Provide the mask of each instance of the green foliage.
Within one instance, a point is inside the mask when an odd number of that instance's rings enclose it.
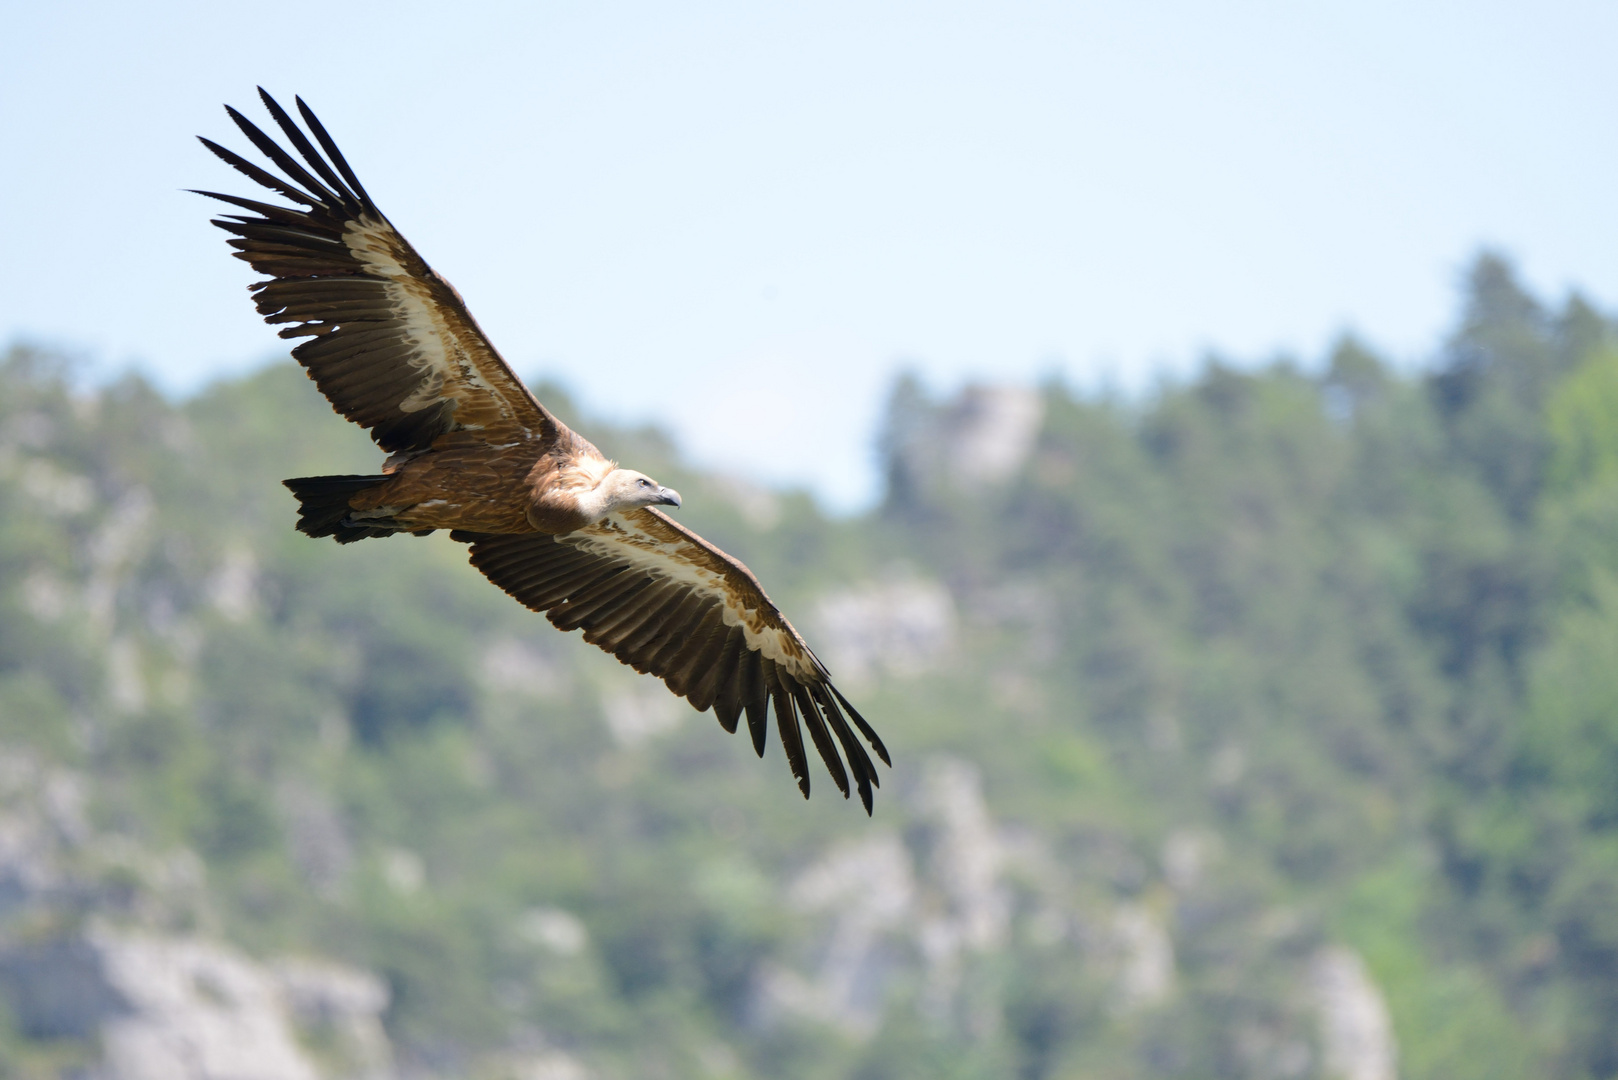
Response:
[[[1606,485],[1618,479],[1618,350],[1608,348],[1590,355],[1577,370],[1561,381],[1546,406],[1546,421],[1552,447],[1548,481],[1559,492],[1587,485]]]
[[[764,760],[665,694],[487,587],[447,537],[376,539],[350,549],[297,536],[282,477],[373,469],[376,453],[287,365],[219,385],[176,407],[136,379],[88,393],[52,358],[18,349],[0,366],[0,745],[87,775],[96,829],[155,850],[191,849],[205,862],[209,902],[191,913],[115,914],[222,934],[254,951],[323,953],[379,972],[392,991],[386,1028],[411,1069],[496,1077],[522,1046],[556,1046],[610,1076],[1078,1078],[1320,1075],[1322,1046],[1306,973],[1329,942],[1355,948],[1387,998],[1407,1078],[1618,1074],[1618,351],[1610,324],[1578,298],[1550,312],[1487,255],[1474,267],[1460,324],[1430,375],[1407,377],[1347,338],[1310,374],[1285,361],[1259,369],[1211,361],[1196,379],[1131,404],[1044,386],[1025,458],[964,488],[960,448],[980,404],[935,401],[915,378],[896,385],[882,445],[890,487],[883,506],[861,519],[827,519],[804,494],[755,491],[690,468],[661,433],[581,423],[607,452],[681,489],[683,520],[751,565],[815,642],[825,595],[941,582],[954,612],[952,644],[923,664],[874,668],[854,695],[897,756],[869,823],[815,776],[813,801],[798,801],[773,736]],[[848,983],[860,1022],[774,1006],[763,987],[847,953],[864,890],[816,910],[800,897],[806,867],[877,841],[906,852],[911,925],[875,930]],[[966,901],[941,884],[963,873],[931,785],[939,761],[971,762],[982,782],[1005,906],[979,946],[938,944]],[[1169,985],[1124,993],[1118,925],[1131,918],[1172,942]],[[89,1052],[0,1026],[0,1071],[32,1077]],[[608,731],[610,711],[644,709],[665,732],[639,739]],[[541,395],[571,423],[575,408],[552,386]]]

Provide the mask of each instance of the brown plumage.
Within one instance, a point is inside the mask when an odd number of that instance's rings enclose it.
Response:
[[[469,544],[471,562],[495,584],[563,630],[574,630],[637,670],[654,674],[701,712],[710,708],[730,733],[745,713],[756,752],[763,756],[770,708],[794,776],[805,798],[811,789],[799,719],[845,798],[852,782],[869,814],[878,777],[859,735],[888,763],[879,737],[831,682],[827,671],[745,566],[655,508],[680,504],[679,495],[641,473],[619,467],[545,409],[493,349],[453,288],[428,266],[374,204],[317,118],[299,98],[295,103],[319,149],[279,104],[260,88],[262,100],[302,162],[232,108],[227,113],[284,178],[204,138],[202,142],[229,165],[299,206],[286,207],[214,192],[198,192],[249,212],[215,218],[240,257],[267,277],[251,286],[259,312],[287,338],[306,338],[292,353],[340,414],[366,428],[388,457],[378,475],[287,479],[300,504],[299,530],[345,543],[369,537],[450,529],[452,539]]]

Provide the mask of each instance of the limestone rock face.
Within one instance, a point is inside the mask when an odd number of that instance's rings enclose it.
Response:
[[[384,1080],[393,1075],[391,1049],[379,1019],[389,999],[382,981],[365,972],[324,960],[292,959],[263,964],[202,931],[173,932],[172,924],[211,924],[200,862],[186,850],[160,854],[90,828],[83,812],[83,779],[69,770],[50,768],[24,751],[4,750],[0,752],[0,997],[24,1036],[99,1045],[103,1058],[90,1075],[96,1080]]]
[[[224,947],[199,941],[130,937],[99,937],[95,941],[107,990],[119,998],[123,1007],[105,1018],[102,1026],[107,1075],[118,1080],[319,1080],[318,1074],[296,1044],[277,985],[270,973]]]
[[[381,1080],[392,1075],[392,1051],[380,1019],[390,1000],[386,985],[372,973],[320,959],[280,959],[273,968],[282,1002],[297,1032],[306,1040],[328,1048],[328,1072],[334,1071],[353,1080]]]
[[[99,1039],[105,1055],[96,1080],[381,1080],[392,1075],[390,1049],[379,1019],[388,999],[384,986],[372,975],[326,961],[292,960],[262,965],[227,945],[207,940],[101,930],[82,936],[8,949],[0,957],[0,981],[22,1028],[35,1037]]]
[[[1013,879],[1054,898],[1071,891],[1052,880],[1060,874],[1039,842],[995,821],[984,798],[979,770],[967,762],[940,756],[925,764],[919,784],[906,798],[922,827],[903,837],[884,831],[829,851],[805,868],[786,891],[787,904],[812,928],[806,938],[814,943],[794,964],[767,966],[758,987],[760,1017],[767,1021],[790,1014],[829,1024],[858,1039],[876,1031],[894,988],[905,983],[914,989],[916,1006],[935,1024],[986,1027],[996,1022],[963,995],[969,967],[988,960],[1007,944],[1014,931]],[[1160,920],[1140,904],[1094,912],[1063,908],[1054,901],[1026,918],[1022,930],[1069,951],[1074,965],[1092,964],[1111,975],[1122,1012],[1153,1007],[1171,995],[1175,981],[1173,942]],[[1096,931],[1077,935],[1069,930],[1093,923]]]
[[[899,574],[889,580],[831,593],[821,598],[812,615],[817,640],[822,642],[828,664],[841,680],[850,686],[864,686],[882,674],[910,678],[939,668],[954,648],[957,631],[957,617],[954,603],[946,587],[935,581]]]
[[[1030,388],[1005,385],[971,385],[963,388],[953,400],[934,405],[915,400],[901,405],[890,419],[892,467],[900,484],[934,492],[969,493],[1003,485],[1014,478],[1032,453],[1044,420],[1044,398]]]
[[[1310,979],[1319,1016],[1325,1075],[1330,1080],[1396,1080],[1396,1051],[1391,1020],[1384,998],[1358,955],[1349,949],[1335,946],[1319,950],[1310,966]]]

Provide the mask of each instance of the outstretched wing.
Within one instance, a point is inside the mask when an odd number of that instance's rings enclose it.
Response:
[[[655,509],[646,508],[612,515],[596,525],[563,535],[451,533],[453,539],[471,543],[470,561],[494,583],[562,630],[583,629],[585,638],[641,672],[655,674],[700,712],[713,708],[721,725],[733,734],[744,711],[756,750],[762,756],[766,740],[768,707],[773,705],[780,739],[801,792],[808,798],[810,783],[799,717],[845,799],[849,794],[849,772],[869,814],[878,780],[874,766],[853,729],[857,729],[886,764],[890,759],[879,737],[831,682],[827,671],[744,565]]]
[[[238,126],[284,175],[280,177],[206,138],[201,140],[212,152],[259,184],[302,206],[284,207],[215,192],[197,192],[251,212],[221,216],[212,223],[232,234],[236,254],[270,279],[253,284],[256,306],[269,324],[293,323],[280,334],[285,338],[309,337],[292,352],[340,414],[369,429],[380,447],[393,453],[428,449],[437,437],[453,430],[477,431],[486,442],[503,443],[524,438],[553,439],[559,426],[492,348],[453,288],[420,257],[371,200],[329,135],[300,97],[296,105],[324,156],[279,104],[260,88],[264,104],[308,168],[234,109],[226,110]]]

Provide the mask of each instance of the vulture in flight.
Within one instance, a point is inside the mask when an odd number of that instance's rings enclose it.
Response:
[[[744,712],[755,749],[763,756],[770,708],[792,772],[805,798],[811,786],[800,720],[845,799],[852,782],[869,814],[877,773],[860,735],[886,764],[890,758],[876,733],[832,683],[824,666],[743,564],[673,520],[659,506],[680,506],[680,495],[641,472],[621,467],[555,417],[520,381],[482,332],[456,291],[423,260],[376,206],[313,111],[295,99],[308,133],[261,87],[259,95],[297,157],[232,108],[228,115],[280,175],[204,138],[207,148],[244,175],[296,205],[288,206],[214,192],[198,192],[245,211],[215,218],[236,254],[265,277],[250,286],[258,311],[287,338],[304,338],[291,352],[340,415],[366,428],[387,457],[378,474],[286,479],[300,504],[299,531],[345,543],[402,532],[423,535],[442,528],[469,547],[470,561],[496,585],[564,631],[583,629],[584,638],[641,672],[650,672],[733,734]]]

